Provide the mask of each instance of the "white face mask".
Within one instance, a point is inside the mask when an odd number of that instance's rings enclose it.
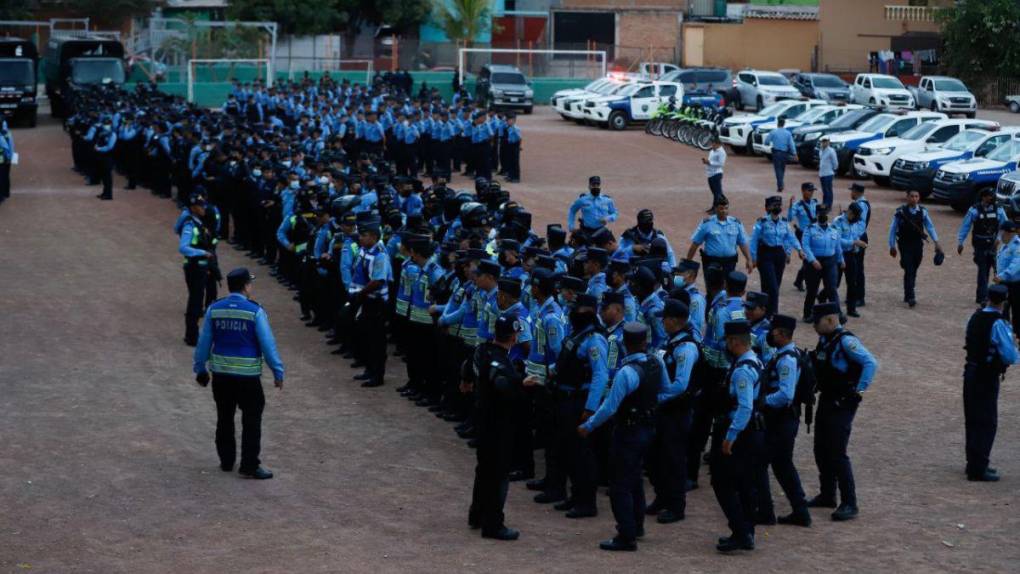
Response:
[[[295,180],[290,182],[290,188],[295,190],[300,188],[300,182]]]
[[[260,170],[257,169],[252,171],[252,175],[255,177],[261,177],[262,173],[261,170]]]
[[[329,179],[323,176],[318,179],[318,182],[321,184],[327,184]]]
[[[290,167],[292,162],[290,161],[292,160],[284,160],[281,162],[284,166],[289,167]]]

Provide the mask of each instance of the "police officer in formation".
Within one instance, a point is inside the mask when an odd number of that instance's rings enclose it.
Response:
[[[397,371],[386,368],[390,342],[408,370],[399,394],[448,422],[479,454],[469,523],[490,539],[513,540],[520,535],[503,522],[507,483],[527,479],[538,503],[550,504],[573,520],[597,516],[597,485],[608,478],[617,535],[600,546],[607,550],[635,550],[648,514],[664,525],[686,519],[686,491],[696,487],[704,447],[710,442],[711,485],[730,527],[717,546],[723,552],[753,549],[756,524],[811,525],[808,507],[832,508],[835,521],[857,517],[858,506],[847,448],[858,405],[876,375],[877,361],[843,325],[837,275],[845,266],[848,312],[863,300],[863,268],[847,264],[852,256],[862,262],[870,204],[853,188],[847,212],[830,224],[827,210],[813,201],[810,183],[783,219],[781,203],[770,197],[749,238],[723,197],[694,233],[687,258],[679,260],[648,209],[617,239],[608,228],[619,216],[612,198],[602,194],[598,175],[567,211],[567,228],[548,226],[544,237],[532,230],[532,215],[488,174],[497,170],[514,177],[515,118],[489,114],[463,96],[449,106],[435,95],[417,101],[383,78],[369,87],[324,78],[276,85],[237,84],[223,114],[213,114],[143,88],[129,94],[102,87],[87,92],[69,128],[81,170],[95,177],[96,133],[108,118],[136,117],[141,163],[137,182],[161,194],[175,187],[184,210],[176,225],[189,293],[185,339],[197,345],[196,361],[209,356],[216,376],[256,377],[264,356],[282,383],[283,375],[263,312],[250,298],[250,273],[229,275],[230,296],[214,303],[216,238],[223,237],[269,266],[277,280],[295,291],[308,325],[322,330],[327,343],[362,372],[354,378],[366,387],[379,387]],[[987,311],[968,334],[968,382],[968,458],[968,477],[986,477],[994,399],[980,385],[1011,358],[1001,318]],[[794,249],[802,255],[808,291],[803,318],[814,323],[820,341],[810,356],[794,347],[795,319],[777,313],[782,271]],[[927,213],[912,200],[894,218],[890,240],[915,272],[925,235],[936,236]],[[1003,222],[991,307],[1020,294],[1020,246],[1013,223]],[[816,389],[818,405],[814,449],[822,490],[807,500],[792,458],[801,417],[808,423]],[[222,404],[242,406],[246,430],[263,403],[256,396],[232,394]],[[452,188],[446,160],[479,176],[470,190]],[[770,467],[790,503],[791,512],[777,517],[768,484]],[[747,292],[747,275],[735,270],[741,251],[750,270],[759,268],[763,293]],[[241,473],[264,478],[255,449],[242,447]],[[545,477],[534,478],[534,448],[544,449]],[[641,475],[647,469],[656,497],[646,508]],[[220,462],[233,464],[224,429]],[[696,283],[703,270],[705,293]]]
[[[12,163],[14,161],[15,153],[14,138],[5,119],[0,124],[0,205],[10,197],[10,175]]]

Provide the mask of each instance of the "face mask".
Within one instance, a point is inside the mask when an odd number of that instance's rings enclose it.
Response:
[[[291,189],[297,190],[300,186],[300,182],[295,180],[296,181],[291,181],[289,185]]]
[[[778,208],[774,208],[769,211],[769,213],[773,215],[777,215],[781,214],[783,208],[779,207]]]
[[[253,170],[252,175],[257,178],[260,177],[261,177],[262,173],[261,170],[255,169],[257,170]]]
[[[328,179],[325,177],[320,177],[317,181],[321,184],[326,184],[328,183]]]
[[[581,330],[594,323],[595,317],[593,313],[589,311],[579,311],[575,309],[570,311],[569,316],[569,320],[572,328],[575,332]]]
[[[291,160],[284,160],[281,162],[284,166],[289,167],[290,167],[292,163]]]
[[[817,216],[817,220],[820,225],[824,225],[827,224],[828,220],[828,215],[826,214],[820,214]]]
[[[770,331],[766,336],[766,341],[767,345],[774,348],[777,347],[777,344],[772,332]]]
[[[590,188],[590,193],[594,196],[599,196],[601,192],[600,188]]]
[[[684,288],[686,284],[684,276],[678,275],[673,277],[673,288]]]

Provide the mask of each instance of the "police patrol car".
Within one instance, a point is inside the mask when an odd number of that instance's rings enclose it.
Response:
[[[735,153],[753,152],[753,143],[752,136],[754,128],[760,125],[777,120],[780,117],[791,117],[801,113],[807,109],[829,104],[822,100],[791,99],[780,101],[766,107],[756,114],[749,114],[727,118],[720,127],[719,137],[722,142],[729,145]]]
[[[614,78],[608,78],[608,81],[589,92],[582,93],[575,96],[566,96],[557,101],[555,107],[557,112],[565,119],[572,120],[579,123],[583,123],[584,119],[584,111],[585,103],[589,100],[614,94],[621,91],[632,82]]]
[[[970,119],[947,119],[920,123],[897,137],[889,137],[867,143],[861,145],[854,157],[854,167],[858,173],[871,177],[881,185],[888,185],[892,164],[905,154],[936,148],[965,129],[971,128],[988,129],[997,129],[1000,125],[993,121]]]
[[[967,129],[961,132],[937,148],[905,154],[893,163],[890,173],[890,183],[896,189],[917,190],[924,199],[931,194],[935,173],[941,166],[952,162],[984,157],[998,146],[1014,137],[1020,132],[1020,128],[1010,127],[999,130]]]
[[[986,188],[995,189],[1001,176],[1014,170],[1020,157],[1020,140],[1014,137],[993,150],[982,158],[977,157],[967,160],[949,163],[939,168],[935,174],[931,199],[941,203],[949,203],[954,210],[964,212],[975,202],[981,190]]]
[[[1003,207],[1009,209],[1015,213],[1020,211],[1020,171],[1015,170],[1004,175],[999,179],[996,192],[996,199],[998,204]]]
[[[622,130],[630,123],[649,120],[660,104],[672,98],[683,100],[683,86],[677,82],[641,81],[627,86],[615,95],[592,99],[585,102],[584,112],[586,120],[614,130]]]
[[[599,78],[591,82],[582,88],[577,88],[561,90],[554,93],[550,98],[550,105],[559,111],[558,103],[563,99],[579,97],[595,91],[600,87],[613,81],[608,78]]]
[[[837,173],[842,176],[854,163],[853,158],[863,144],[880,139],[899,136],[921,123],[946,119],[946,115],[941,113],[924,111],[914,112],[882,113],[875,116],[863,124],[856,130],[834,134],[830,136],[830,145],[836,153],[839,160]],[[820,141],[816,143],[813,155],[814,162],[817,166],[820,149]]]
[[[813,125],[828,125],[849,111],[862,108],[864,106],[839,104],[840,105],[826,105],[808,108],[794,117],[787,117],[786,126],[791,132],[798,127]],[[771,152],[771,145],[765,143],[768,134],[777,127],[777,121],[771,121],[759,125],[754,129],[752,137],[754,153],[770,156]]]

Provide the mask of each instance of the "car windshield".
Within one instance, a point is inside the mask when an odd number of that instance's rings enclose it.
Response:
[[[817,107],[806,110],[794,118],[798,121],[806,123],[811,123],[813,122],[830,111],[831,110],[824,107]]]
[[[600,80],[595,80],[583,88],[584,91],[594,91],[602,85],[606,81],[602,79],[598,79]]]
[[[900,136],[902,139],[913,140],[919,140],[926,137],[938,127],[934,122],[924,122],[908,130]]]
[[[119,84],[124,82],[125,76],[123,65],[120,60],[109,58],[96,59],[91,58],[87,59],[75,59],[72,63],[72,81],[78,84],[93,84],[110,82]]]
[[[491,80],[491,84],[501,84],[522,85],[526,84],[526,79],[522,74],[516,73],[493,73]]]
[[[1020,140],[1012,139],[997,147],[985,157],[990,160],[1004,162],[1009,162],[1020,156]]]
[[[861,132],[875,132],[873,133],[883,132],[897,120],[897,116],[886,114],[881,114],[872,118],[863,124],[859,129]]]
[[[836,76],[824,75],[822,76],[814,76],[812,79],[813,86],[821,88],[846,88],[847,84],[843,80]]]
[[[786,110],[788,106],[781,102],[780,102],[764,108],[756,115],[763,116],[777,116],[781,113]]]
[[[878,76],[872,78],[872,84],[874,88],[885,89],[904,89],[903,85],[897,78]]]
[[[628,84],[622,87],[622,89],[613,92],[614,95],[629,96],[633,94],[639,90],[644,85],[642,84],[632,83],[634,84]]]
[[[960,133],[948,140],[943,146],[944,148],[955,151],[963,151],[969,148],[970,146],[983,138],[985,134],[978,131],[968,130]]]
[[[845,114],[830,124],[831,127],[839,129],[847,128],[851,128],[859,123],[863,118],[868,117],[871,112],[868,110],[860,109],[862,110],[851,111]]]
[[[624,83],[610,83],[600,87],[597,91],[597,93],[604,94],[610,94],[615,93],[619,91],[630,84]]]
[[[958,80],[954,79],[939,79],[934,81],[934,83],[936,90],[954,92],[967,92],[968,90],[964,84]]]
[[[762,75],[758,77],[759,84],[765,86],[788,86],[789,82],[786,77],[779,75]]]
[[[0,59],[0,85],[9,86],[29,86],[36,83],[33,75],[33,67],[31,61],[23,59],[15,59]]]

